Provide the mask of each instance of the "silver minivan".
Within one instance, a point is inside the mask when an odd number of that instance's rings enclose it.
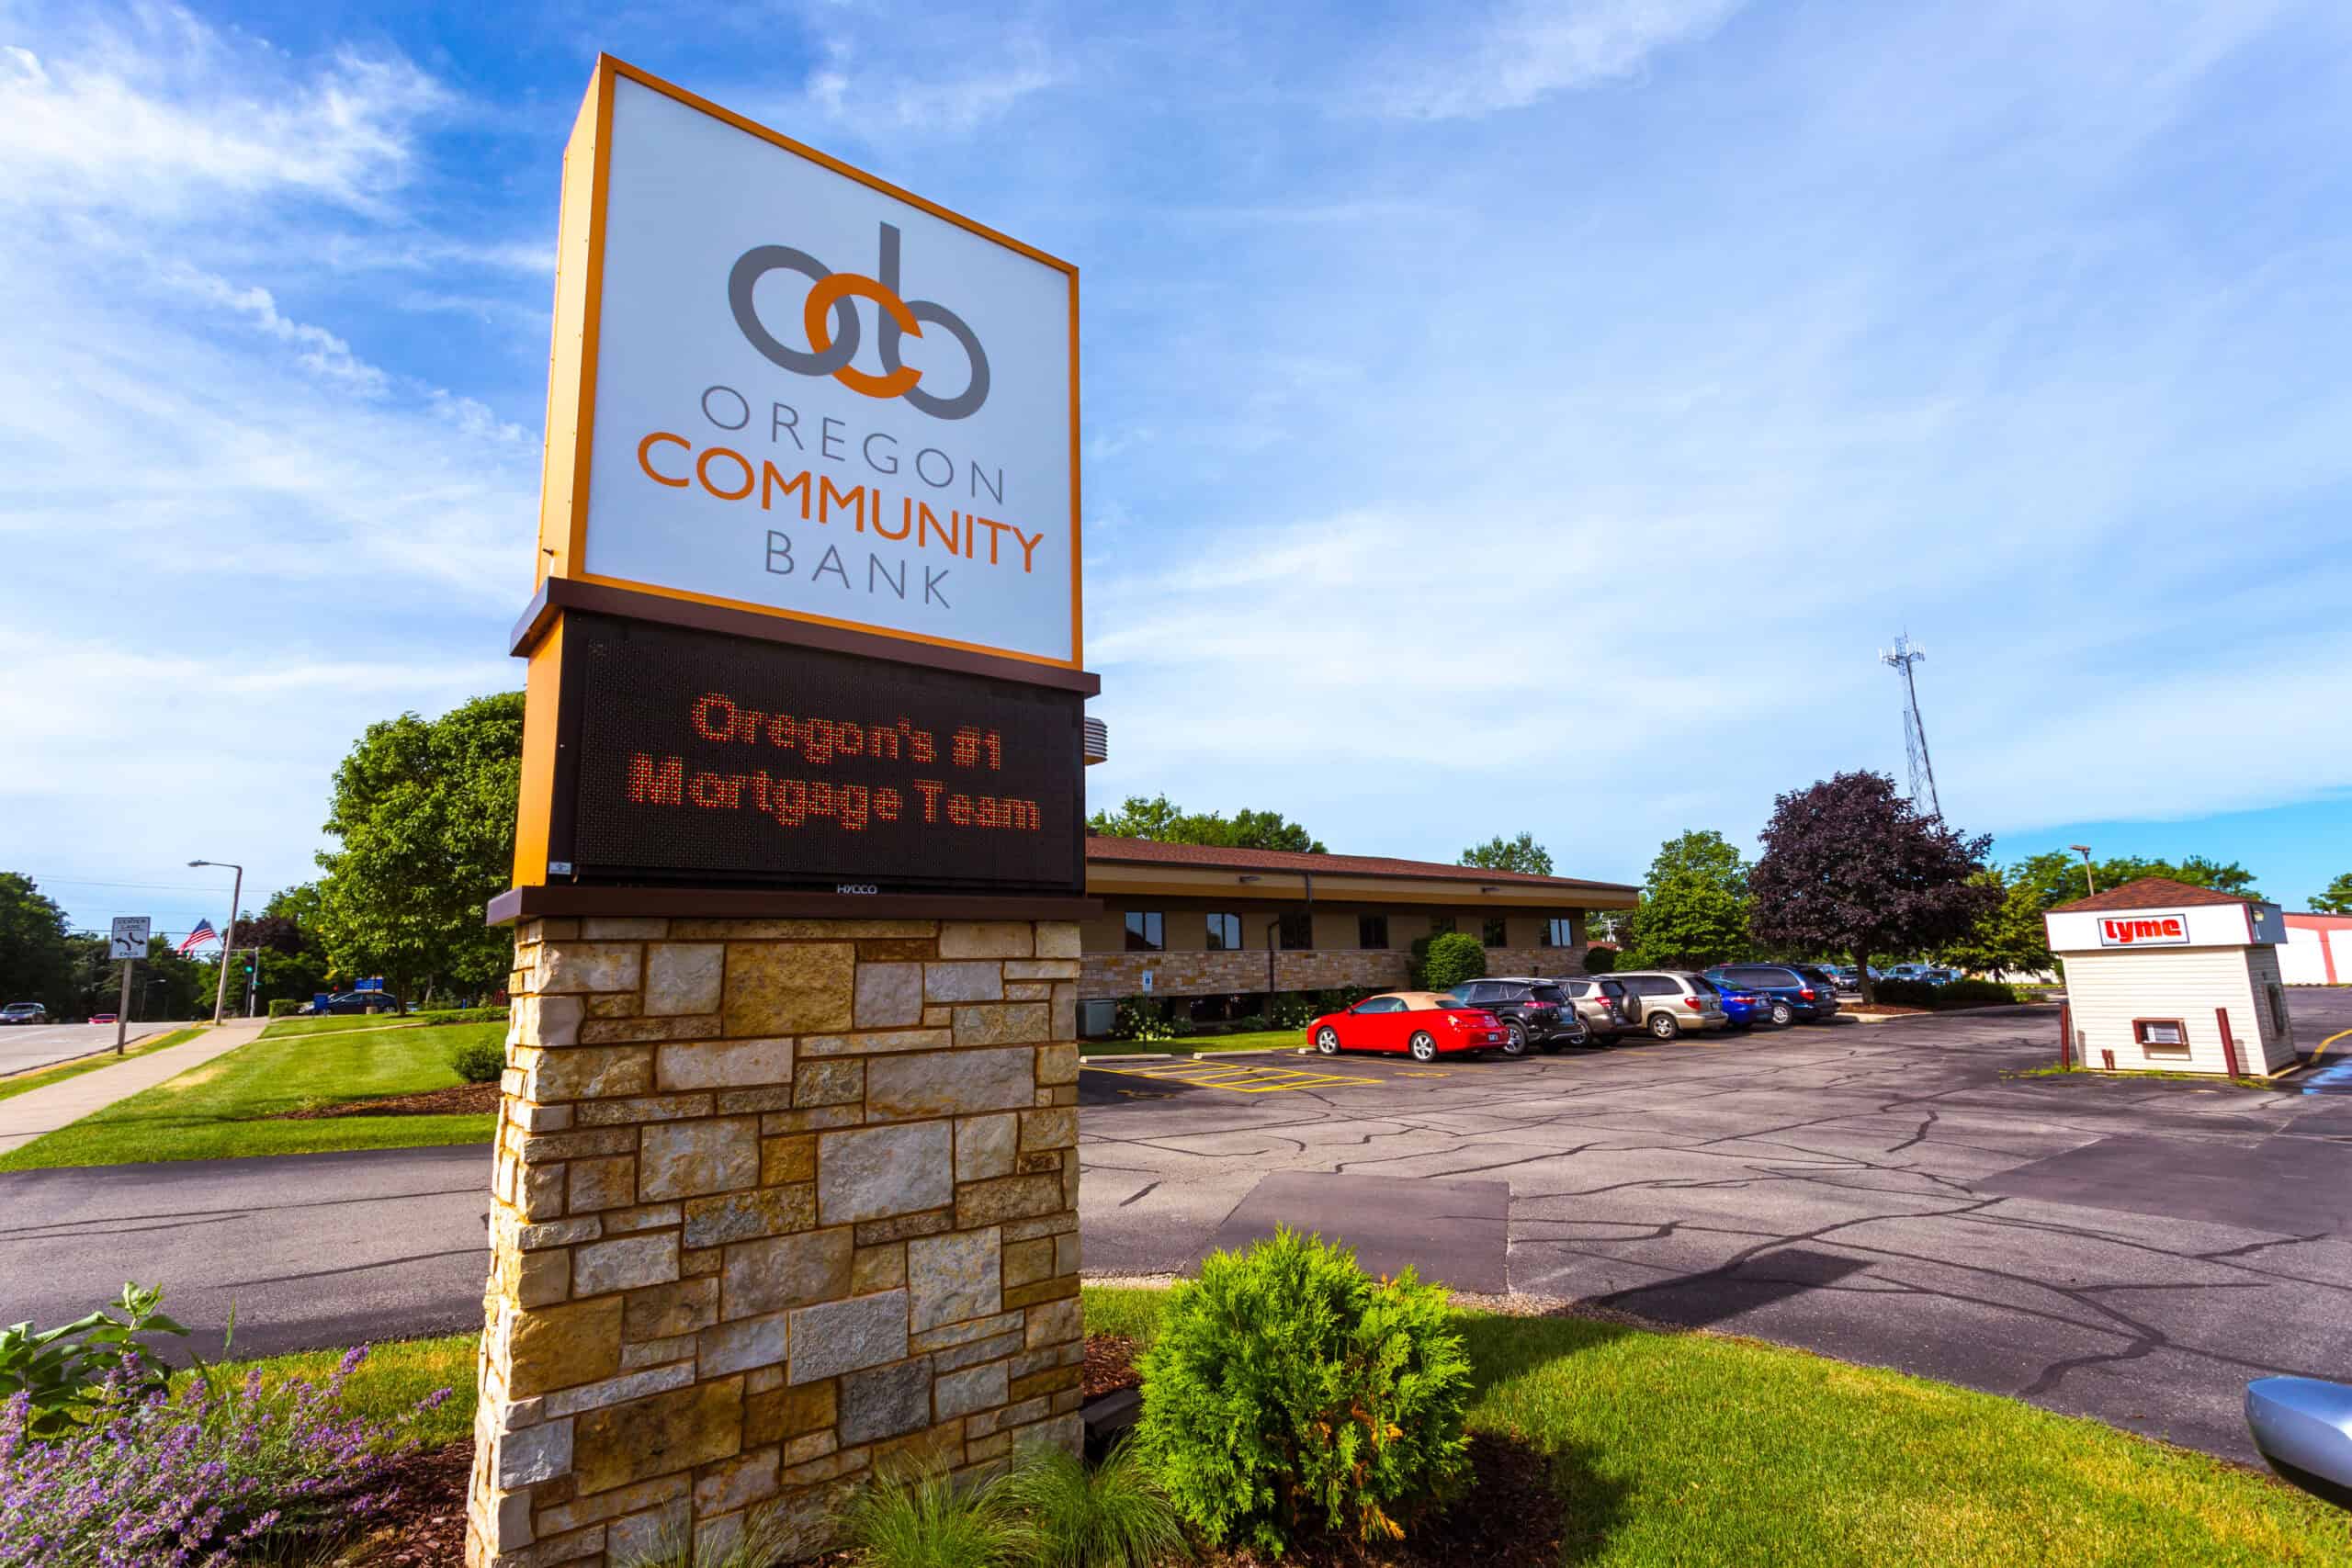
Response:
[[[1687,1031],[1719,1031],[1728,1027],[1730,1021],[1714,984],[1691,971],[1650,971],[1617,972],[1612,977],[1623,985],[1634,1025],[1660,1040],[1672,1040]]]

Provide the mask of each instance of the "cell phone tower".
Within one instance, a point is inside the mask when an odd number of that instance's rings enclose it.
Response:
[[[1899,671],[1905,682],[1905,701],[1903,715],[1905,739],[1909,770],[1910,794],[1915,805],[1923,798],[1928,802],[1931,814],[1940,818],[1940,810],[1927,739],[1917,704],[1914,666],[1926,658],[1924,650],[1911,642],[1906,634],[1899,635],[1892,650],[1881,653],[1882,662]]]

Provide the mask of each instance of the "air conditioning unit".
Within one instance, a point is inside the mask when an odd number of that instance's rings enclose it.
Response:
[[[1102,720],[1090,716],[1083,719],[1082,756],[1084,764],[1091,765],[1107,761],[1107,728]]]
[[[1079,1029],[1082,1038],[1101,1038],[1109,1036],[1116,1028],[1117,1003],[1115,999],[1090,999],[1080,1003]]]

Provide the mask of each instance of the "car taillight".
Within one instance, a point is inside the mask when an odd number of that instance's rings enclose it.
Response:
[[[1815,991],[1809,987],[1801,989],[1799,993],[1800,998],[1808,1001],[1815,999]]]
[[[1683,1001],[1685,1006],[1694,1010],[1702,1010],[1703,1006],[1702,999],[1695,996],[1685,996]]]

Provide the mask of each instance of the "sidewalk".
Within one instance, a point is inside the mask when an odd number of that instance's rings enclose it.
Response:
[[[6,1153],[106,1107],[167,1080],[257,1038],[268,1020],[232,1020],[187,1043],[91,1071],[0,1102],[0,1153]]]

